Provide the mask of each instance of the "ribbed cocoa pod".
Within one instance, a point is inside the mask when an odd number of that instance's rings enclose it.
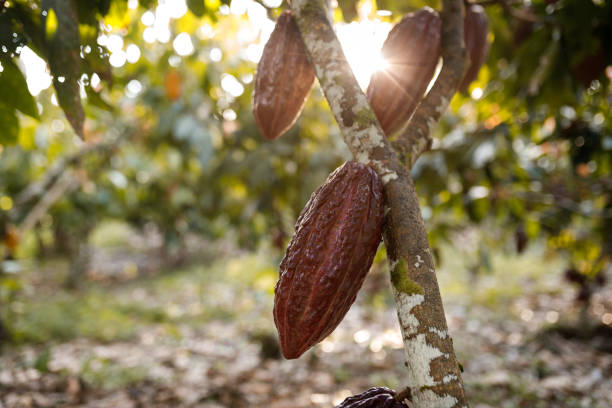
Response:
[[[277,138],[291,127],[298,117],[314,82],[314,71],[307,57],[306,50],[295,20],[291,11],[285,11],[279,16],[274,30],[264,48],[262,56],[258,65],[254,83],[253,100],[253,111],[256,123],[265,138],[271,140]]]
[[[330,334],[342,320],[355,298],[371,265],[381,239],[383,219],[383,207],[382,184],[377,174],[369,167],[360,163],[349,161],[334,171],[323,184],[314,192],[297,220],[295,231],[280,266],[280,276],[275,288],[274,319],[279,335],[282,352],[286,359],[296,359],[307,350]]]
[[[430,8],[426,7],[404,17],[390,32],[382,47],[382,55],[389,65],[386,69],[375,72],[372,76],[367,91],[368,100],[378,119],[386,135],[390,136],[401,128],[411,116],[424,94],[433,76],[440,54],[441,26],[441,20],[437,12]]]
[[[373,387],[362,393],[346,398],[342,403],[334,408],[406,408],[406,405],[394,399],[395,395],[395,391],[385,387]]]
[[[488,19],[483,7],[479,5],[473,5],[466,8],[466,15],[464,19],[464,39],[467,53],[470,58],[470,65],[461,82],[459,88],[462,92],[466,92],[470,83],[476,78],[480,69],[486,60],[489,50],[489,44],[487,40],[488,30]]]

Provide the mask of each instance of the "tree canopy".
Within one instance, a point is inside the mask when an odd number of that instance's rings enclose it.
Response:
[[[274,1],[217,1],[53,0],[0,2],[0,227],[6,241],[12,227],[18,230],[26,220],[69,229],[105,218],[120,218],[139,228],[153,223],[171,244],[190,232],[216,237],[233,230],[243,245],[255,247],[262,237],[282,247],[304,202],[331,170],[349,157],[320,89],[316,85],[299,120],[288,133],[273,143],[265,142],[257,130],[250,110],[253,73],[275,19],[287,5]],[[610,112],[612,55],[608,38],[612,37],[612,5],[609,1],[551,0],[524,2],[482,1],[490,21],[490,53],[484,67],[465,93],[456,95],[436,132],[432,149],[419,160],[413,170],[432,246],[453,238],[453,233],[476,224],[499,227],[483,230],[483,244],[472,253],[477,268],[487,268],[488,246],[522,249],[531,240],[544,239],[549,248],[567,253],[568,269],[579,274],[583,289],[609,264],[612,251],[612,181],[610,177],[612,141]],[[366,86],[372,67],[368,67],[392,25],[404,14],[424,6],[439,7],[438,1],[342,1],[334,11],[338,32],[358,79]],[[55,186],[61,194],[38,219],[32,215],[47,191]],[[97,144],[91,155],[78,153]]]

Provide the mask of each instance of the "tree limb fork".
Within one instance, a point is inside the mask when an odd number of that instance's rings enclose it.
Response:
[[[384,237],[390,267],[394,293],[406,354],[407,375],[404,383],[410,390],[412,405],[416,408],[447,408],[468,406],[459,369],[455,355],[452,340],[449,335],[424,223],[421,215],[417,196],[409,170],[384,134],[349,66],[330,22],[327,18],[323,0],[292,0],[291,5],[317,77],[347,145],[357,161],[368,164],[376,170],[384,184],[386,208]],[[440,112],[433,118],[436,122],[447,107],[463,72],[463,59],[460,66],[448,71],[458,75],[445,83],[436,84],[413,118],[411,124],[424,122],[428,125],[413,138],[420,146],[426,146],[432,124],[427,122],[427,117],[423,117],[430,103]],[[462,19],[463,9],[462,0],[443,0],[443,43],[458,44],[457,54],[464,56]],[[401,151],[403,157],[410,151],[410,166],[424,148]],[[444,103],[435,106],[434,95],[438,95],[437,100]],[[446,76],[441,73],[439,81]],[[450,36],[458,37],[451,41]]]

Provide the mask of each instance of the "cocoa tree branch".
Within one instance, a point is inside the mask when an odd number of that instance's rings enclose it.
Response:
[[[550,18],[545,19],[527,12],[524,10],[514,8],[511,6],[519,6],[523,4],[523,2],[519,0],[512,1],[508,0],[483,0],[475,1],[466,0],[466,4],[471,5],[480,5],[484,7],[488,6],[497,5],[501,6],[505,14],[515,19],[522,20],[527,22],[538,23],[552,23],[554,19]]]
[[[523,4],[522,0],[516,0],[512,1],[504,0],[466,0],[465,3],[467,5],[480,5],[484,7],[494,5],[498,5],[504,2],[511,5],[518,5]]]
[[[505,14],[515,19],[533,23],[537,23],[546,22],[551,23],[554,21],[551,19],[545,20],[539,17],[534,14],[530,13],[525,9],[519,9],[513,8],[511,2],[507,0],[498,0],[498,4],[500,5],[503,10]]]
[[[68,167],[78,164],[80,160],[89,155],[98,152],[112,149],[119,144],[122,138],[116,138],[111,140],[105,140],[101,142],[86,144],[76,152],[61,158],[55,161],[39,180],[30,184],[16,196],[15,201],[16,207],[26,204],[44,193],[62,174]]]
[[[77,188],[80,184],[79,180],[74,175],[72,171],[65,171],[58,177],[45,194],[27,214],[22,222],[19,226],[19,234],[24,237],[30,229],[44,216],[52,205],[56,202],[65,194]]]
[[[461,1],[443,1],[444,8],[441,13],[442,23],[441,51],[442,67],[433,87],[420,104],[410,120],[407,126],[394,141],[394,145],[399,151],[403,161],[411,167],[422,153],[430,149],[432,144],[432,138],[431,131],[446,110],[468,66],[468,61],[463,38],[463,14]]]
[[[39,180],[30,184],[16,196],[15,205],[9,214],[9,218],[16,222],[22,236],[26,234],[47,212],[63,195],[79,187],[81,183],[74,174],[73,167],[78,166],[85,157],[98,153],[106,157],[112,153],[114,148],[133,135],[134,129],[126,128],[123,133],[118,136],[108,138],[100,142],[86,144],[74,153],[56,160]]]
[[[417,408],[468,407],[451,337],[449,335],[426,232],[413,182],[408,169],[400,162],[400,158],[384,135],[376,118],[354,77],[329,20],[322,0],[292,0],[291,5],[316,75],[342,133],[345,142],[357,161],[368,164],[376,170],[384,184],[386,211],[384,238],[390,265],[393,291],[395,296],[406,353],[408,373],[404,384],[410,389],[413,406]],[[462,0],[444,0],[445,14],[459,14],[446,20],[455,27],[452,31],[462,36]],[[453,88],[457,86],[459,78],[455,79]]]

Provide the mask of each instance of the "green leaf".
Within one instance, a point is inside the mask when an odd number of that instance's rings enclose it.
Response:
[[[100,1],[102,0],[75,0],[77,9],[79,22],[82,26],[85,25],[97,28],[98,26],[98,20],[99,16],[103,16],[107,13],[110,6],[110,0]]]
[[[49,363],[51,359],[51,352],[49,347],[46,347],[36,358],[34,364],[34,368],[40,372],[49,372]]]
[[[127,3],[127,0],[113,0],[110,7],[109,11],[106,15],[104,20],[105,24],[107,24],[113,27],[118,28],[126,27],[130,20],[130,16]]]
[[[139,0],[139,3],[141,7],[148,9],[152,7],[156,1],[157,0]]]
[[[7,106],[0,105],[0,145],[10,145],[14,144],[18,140],[19,128],[19,122],[14,110],[6,107]]]
[[[111,112],[115,112],[115,108],[105,100],[102,97],[99,92],[94,91],[90,86],[86,86],[85,88],[87,95],[88,100],[90,104]]]
[[[51,37],[46,38],[48,46],[49,63],[59,103],[72,127],[79,136],[83,137],[84,112],[81,103],[79,81],[81,66],[79,32],[77,12],[74,0],[42,0],[42,9],[47,11],[48,16],[52,8],[57,18],[57,28]],[[45,32],[49,32],[48,28],[49,18],[44,20]]]
[[[187,0],[187,5],[190,11],[195,15],[199,17],[201,17],[206,14],[206,8],[204,0]]]
[[[20,41],[13,41],[14,38],[13,35],[16,31],[12,20],[8,12],[4,12],[6,13],[0,14],[0,44],[4,45],[9,52],[15,52],[17,46],[21,45],[25,45],[27,41],[23,36],[18,34]]]
[[[54,10],[52,8],[48,10],[45,27],[45,34],[46,38],[50,38],[54,36],[57,30],[58,21]]]
[[[110,85],[113,82],[112,71],[109,61],[110,54],[106,48],[96,44],[94,39],[91,43],[86,43],[91,49],[89,53],[84,53],[85,57],[83,63],[82,72],[87,73],[90,77],[94,72],[103,80],[108,82]]]
[[[205,5],[206,9],[213,11],[219,10],[218,9],[221,4],[220,0],[204,0]]]
[[[40,22],[39,11],[25,4],[18,2],[11,2],[10,6],[0,14],[0,43],[10,52],[16,52],[18,48],[27,45],[37,53],[42,49],[44,32],[41,31]]]
[[[5,105],[11,108],[15,108],[19,110],[23,113],[38,119],[38,113],[34,99],[28,90],[26,80],[22,73],[10,58],[0,58],[0,63],[3,69],[0,73],[0,103]]]
[[[111,2],[110,0],[99,0],[98,5],[98,9],[101,15],[104,16],[109,13]]]

